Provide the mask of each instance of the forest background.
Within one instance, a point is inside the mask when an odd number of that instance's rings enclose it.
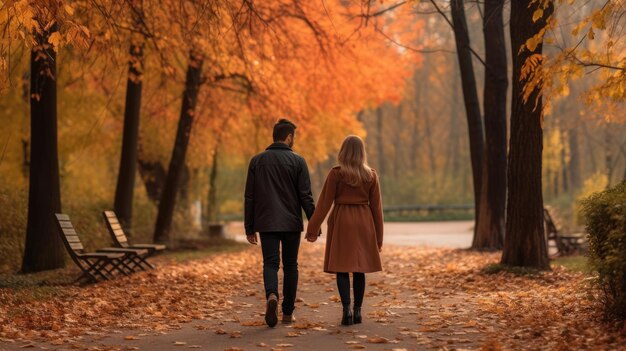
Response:
[[[70,214],[88,246],[105,246],[107,236],[99,212],[113,208],[123,132],[129,44],[141,35],[142,65],[142,93],[139,133],[138,171],[134,191],[132,237],[139,241],[152,241],[158,206],[155,183],[163,182],[176,135],[190,47],[201,48],[205,57],[203,83],[210,87],[199,92],[183,175],[179,188],[171,235],[174,242],[201,236],[211,223],[242,219],[243,190],[248,159],[271,143],[271,127],[278,118],[291,118],[298,126],[295,150],[308,160],[316,197],[329,168],[335,164],[338,147],[348,133],[365,137],[370,164],[381,174],[384,206],[473,204],[473,193],[468,131],[453,31],[431,1],[384,3],[365,8],[364,2],[352,3],[325,1],[323,6],[307,2],[297,9],[303,17],[292,16],[273,27],[274,21],[263,22],[263,15],[277,14],[282,1],[269,2],[255,21],[248,21],[250,33],[217,35],[208,29],[234,27],[236,16],[212,26],[173,7],[160,10],[142,2],[143,23],[134,30],[126,29],[138,22],[123,9],[134,2],[66,1],[64,31],[49,41],[59,45],[57,66],[59,163],[63,211]],[[557,208],[567,228],[575,229],[582,224],[577,217],[578,199],[626,178],[626,131],[623,102],[599,103],[592,93],[611,74],[593,67],[574,77],[548,71],[568,84],[555,84],[544,112],[543,187],[544,204]],[[2,39],[2,91],[0,95],[0,258],[0,271],[13,272],[19,270],[27,220],[30,137],[29,106],[29,48],[12,37],[19,35],[19,30]],[[556,58],[578,41],[577,26],[609,1],[594,0],[582,2],[558,2],[559,27],[551,28],[543,53]],[[483,11],[479,2],[467,1],[465,8],[478,92],[484,87]],[[614,33],[607,31],[589,35],[586,31],[575,49],[591,51],[607,45]],[[387,219],[406,220],[473,218],[471,212],[451,215]],[[610,45],[623,54],[623,38]],[[509,19],[510,4],[504,6],[504,19]],[[234,8],[214,9],[232,15]],[[277,39],[282,29],[289,39]],[[185,41],[193,31],[193,43]]]

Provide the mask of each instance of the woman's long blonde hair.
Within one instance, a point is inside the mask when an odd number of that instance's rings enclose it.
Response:
[[[340,172],[345,182],[352,186],[357,186],[371,181],[373,177],[372,169],[367,164],[367,158],[363,140],[359,136],[353,135],[349,135],[344,139],[338,155],[338,160],[340,167]]]

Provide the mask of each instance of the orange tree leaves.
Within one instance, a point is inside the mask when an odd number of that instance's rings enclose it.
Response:
[[[227,143],[225,149],[236,156],[249,155],[271,141],[268,128],[277,118],[288,117],[306,128],[299,128],[299,144],[313,160],[322,160],[347,133],[365,134],[354,116],[358,111],[375,106],[385,101],[399,101],[405,82],[417,60],[415,53],[402,53],[377,33],[374,25],[359,28],[359,20],[351,14],[360,11],[360,6],[343,5],[338,1],[324,2],[324,5],[289,1],[272,1],[255,4],[197,2],[181,7],[175,1],[164,6],[144,6],[143,11],[153,46],[153,58],[148,51],[146,72],[155,68],[160,87],[145,87],[159,97],[156,106],[146,106],[156,124],[151,133],[142,133],[145,147],[154,158],[166,159],[169,150],[157,140],[170,140],[172,128],[159,128],[172,123],[160,119],[176,120],[178,102],[163,106],[163,101],[176,102],[183,76],[185,51],[192,50],[201,53],[208,64],[197,110],[190,162],[199,166],[205,163],[216,143]],[[168,78],[158,78],[159,73]]]

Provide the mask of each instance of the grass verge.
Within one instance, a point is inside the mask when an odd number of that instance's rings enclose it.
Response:
[[[490,264],[484,267],[481,272],[485,274],[496,274],[501,272],[505,272],[514,274],[519,276],[523,276],[534,277],[541,275],[542,271],[534,268],[513,266],[506,265],[497,263],[499,264]]]
[[[573,256],[559,257],[552,261],[552,265],[560,265],[571,271],[581,272],[588,275],[592,273],[591,267],[589,265],[587,257],[580,255]]]

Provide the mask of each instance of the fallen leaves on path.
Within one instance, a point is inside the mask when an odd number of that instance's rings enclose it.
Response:
[[[498,262],[499,254],[422,248],[387,247],[383,253],[384,273],[367,274],[366,301],[363,312],[367,322],[386,332],[366,335],[356,327],[339,329],[340,305],[333,276],[322,272],[323,246],[311,245],[302,247],[300,262],[300,285],[324,296],[314,300],[302,292],[299,304],[315,315],[317,308],[337,308],[336,319],[299,320],[282,334],[287,342],[270,345],[259,340],[247,340],[249,344],[278,350],[295,349],[311,335],[318,333],[332,334],[344,339],[346,348],[357,349],[381,345],[396,344],[401,351],[405,342],[430,348],[465,349],[483,348],[488,350],[507,349],[624,349],[626,338],[618,331],[613,331],[601,319],[601,312],[595,300],[596,292],[586,283],[585,276],[556,267],[552,271],[533,276],[518,276],[510,273],[486,274],[481,271],[488,264]],[[225,254],[190,262],[161,264],[158,270],[136,274],[131,277],[84,287],[69,286],[56,288],[56,292],[43,299],[33,299],[27,291],[0,289],[0,341],[41,340],[56,345],[68,345],[85,335],[103,335],[108,330],[138,329],[161,333],[181,328],[182,324],[196,319],[209,321],[194,326],[199,332],[208,330],[213,338],[224,338],[236,346],[238,340],[245,341],[248,328],[266,328],[256,309],[263,307],[240,301],[241,296],[263,296],[258,287],[262,279],[262,265],[260,252],[250,249],[237,253]],[[134,346],[144,338],[136,335],[121,337]],[[234,345],[227,350],[242,350]],[[180,346],[189,347],[184,340]]]
[[[253,321],[242,321],[240,324],[243,326],[264,326],[267,324],[262,320],[255,320]]]
[[[389,339],[382,337],[378,337],[379,336],[375,337],[369,338],[367,340],[368,343],[379,344],[385,343],[389,343]]]
[[[161,264],[159,269],[84,287],[73,286],[59,287],[57,294],[41,300],[29,298],[28,291],[16,291],[9,289],[0,289],[0,337],[8,339],[42,340],[63,340],[70,344],[74,337],[88,334],[97,335],[106,328],[140,328],[159,331],[175,330],[194,319],[222,320],[233,311],[233,301],[228,299],[235,291],[234,287],[247,285],[259,279],[258,272],[248,267],[260,267],[261,257],[248,251],[220,255],[190,262]]]

